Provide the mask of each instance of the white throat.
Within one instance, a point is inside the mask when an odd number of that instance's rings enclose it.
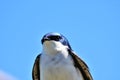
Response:
[[[61,52],[67,51],[67,48],[69,47],[65,46],[59,42],[55,41],[45,41],[43,44],[43,52],[46,54],[50,55],[54,55]]]
[[[40,75],[41,73],[40,77],[41,79],[39,80],[83,80],[82,76],[78,69],[75,68],[72,57],[69,54],[67,50],[68,47],[63,45],[59,42],[55,41],[45,41],[43,44],[43,54],[41,55],[40,70]]]

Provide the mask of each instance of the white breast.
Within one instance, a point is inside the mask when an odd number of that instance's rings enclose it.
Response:
[[[83,80],[81,75],[79,71],[74,67],[71,57],[68,55],[68,57],[66,58],[60,53],[57,54],[57,55],[53,57],[52,55],[52,57],[45,54],[44,53],[41,57],[40,70],[41,71],[40,73],[41,75],[40,74],[41,79],[39,80]]]
[[[60,42],[52,41],[46,41],[45,43],[44,41],[43,48],[43,52],[41,56],[40,63],[40,80],[83,80],[83,79],[79,70],[74,67],[73,61],[71,57],[68,53],[67,48],[66,50],[67,46],[62,45]]]

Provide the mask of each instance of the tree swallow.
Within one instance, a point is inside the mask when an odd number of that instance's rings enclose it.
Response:
[[[42,40],[41,41],[43,49],[42,48],[42,53],[37,56],[34,63],[32,71],[32,76],[33,80],[93,80],[93,79],[89,71],[89,69],[87,65],[82,59],[78,57],[72,49],[68,41],[65,36],[61,35],[63,34],[56,33],[50,32],[52,33],[49,33],[43,36]]]

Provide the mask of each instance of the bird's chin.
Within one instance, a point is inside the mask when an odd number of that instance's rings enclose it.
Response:
[[[54,41],[45,41],[43,45],[50,48],[55,48],[58,47],[56,48],[61,47],[62,44],[60,42]]]
[[[62,51],[64,47],[65,48],[65,46],[63,46],[60,42],[54,41],[45,41],[43,45],[44,51],[51,54],[54,53],[58,53]]]

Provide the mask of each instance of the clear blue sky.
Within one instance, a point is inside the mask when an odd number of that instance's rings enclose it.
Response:
[[[16,77],[20,80],[32,80],[31,77],[31,73],[34,60],[37,55],[41,52],[42,48],[42,46],[40,40],[44,34],[45,34],[49,32],[57,32],[61,33],[66,36],[70,43],[74,51],[87,63],[94,78],[94,80],[120,80],[120,46],[120,1],[118,0],[43,0],[1,0],[0,3],[0,70],[7,72]]]

